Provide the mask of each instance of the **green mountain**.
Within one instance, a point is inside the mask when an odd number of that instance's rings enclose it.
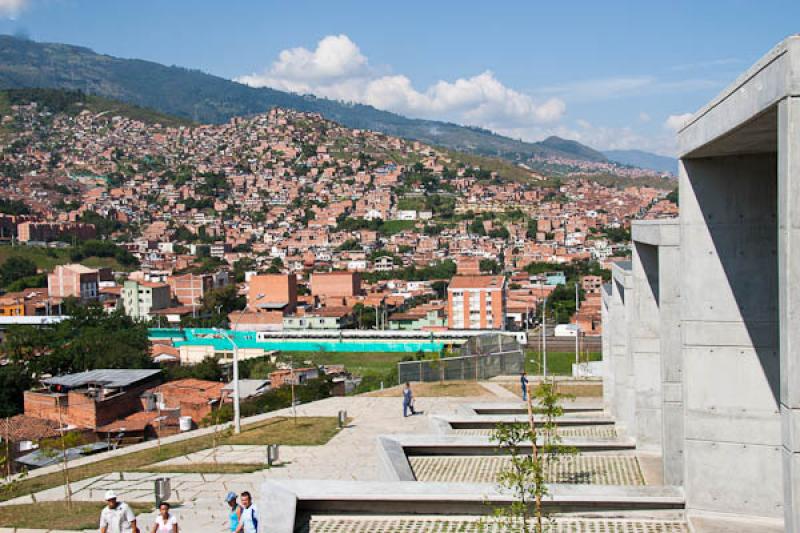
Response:
[[[613,150],[611,151],[605,151],[604,154],[609,160],[623,164],[657,171],[671,174],[676,177],[678,173],[678,161],[676,158],[664,156],[638,150]]]
[[[88,48],[62,44],[42,43],[11,36],[0,36],[0,89],[27,88],[32,87],[80,90],[87,93],[117,100],[197,122],[222,123],[235,116],[259,113],[276,106],[318,113],[349,128],[369,129],[452,149],[487,156],[495,156],[518,162],[534,157],[554,157],[595,161],[606,161],[603,154],[576,142],[553,137],[538,143],[529,143],[498,135],[485,129],[461,126],[453,123],[408,118],[368,106],[288,93],[267,88],[254,88],[196,70],[133,59],[124,59],[96,53]]]
[[[88,94],[74,90],[58,89],[26,88],[0,90],[0,115],[10,114],[10,106],[21,105],[26,105],[34,102],[54,113],[64,113],[74,115],[86,110],[96,114],[100,113],[124,116],[150,124],[159,124],[170,127],[193,125],[191,121],[149,109],[99,96]]]

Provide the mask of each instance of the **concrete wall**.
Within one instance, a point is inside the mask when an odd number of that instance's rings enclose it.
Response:
[[[611,346],[614,387],[615,391],[612,411],[622,429],[630,435],[635,434],[635,398],[632,354],[631,349],[631,328],[633,313],[633,289],[630,265],[617,263],[612,267],[612,294],[610,312],[612,332],[611,337]]]
[[[774,154],[682,159],[680,181],[681,229],[681,313],[683,334],[685,425],[685,485],[688,510],[694,510],[776,517],[783,516],[781,457],[781,432],[779,408],[777,225],[777,161]]]
[[[612,286],[610,282],[609,284],[603,286],[601,290],[602,299],[601,310],[601,316],[603,327],[601,350],[603,365],[603,389],[604,409],[610,412],[614,412],[613,405],[615,394],[615,386],[612,347],[612,337],[613,331],[611,319],[612,291]]]
[[[800,251],[800,161],[800,97],[790,97],[778,104],[778,199],[778,223],[779,235],[778,252],[780,339],[780,404],[782,424],[782,459],[784,498],[784,521],[786,531],[800,531],[800,362],[797,355],[800,344],[800,333],[797,328],[800,323]]]
[[[647,436],[638,435],[638,439],[648,447],[654,447],[662,453],[664,482],[671,485],[681,485],[683,480],[683,468],[684,415],[683,404],[681,336],[679,305],[680,289],[680,227],[677,219],[635,221],[632,225],[632,239],[634,243],[634,285],[639,304],[638,319],[645,324],[638,329],[645,333],[656,332],[658,351],[658,369],[648,369],[650,375],[640,376],[637,372],[637,380],[641,379],[649,386],[638,385],[637,404],[642,415],[656,418],[660,424],[659,429],[639,423],[640,429],[658,432],[658,442],[647,442]],[[656,319],[648,318],[647,312],[656,312]],[[659,379],[658,385],[652,382],[657,375]],[[650,354],[646,352],[642,356],[649,358]],[[655,344],[649,336],[648,342]],[[638,393],[645,397],[638,399]]]
[[[659,282],[660,338],[662,393],[662,446],[664,477],[665,484],[678,485],[683,484],[684,460],[684,413],[683,390],[683,357],[681,345],[682,336],[680,318],[680,250],[678,246],[678,223],[674,224],[675,236],[674,240],[663,242],[659,249]]]
[[[632,429],[639,449],[653,451],[660,450],[662,435],[661,357],[660,352],[660,318],[658,305],[659,293],[659,278],[658,273],[659,251],[657,246],[634,241],[632,256],[632,278],[633,288],[631,296],[631,343],[632,387],[635,397],[635,425]]]

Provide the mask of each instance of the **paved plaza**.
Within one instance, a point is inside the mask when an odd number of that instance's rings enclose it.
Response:
[[[588,426],[568,427],[558,427],[557,434],[563,438],[571,438],[576,437],[598,439],[613,439],[617,437],[618,433],[613,425],[592,425]],[[473,436],[490,436],[494,430],[490,429],[459,429],[452,430],[456,435]]]
[[[419,518],[395,517],[357,517],[317,516],[312,518],[307,526],[301,532],[306,533],[500,533],[506,530],[502,525],[482,522],[472,517],[453,517],[443,518],[439,517]],[[553,524],[552,533],[687,533],[688,529],[685,522],[681,521],[600,519],[556,519]]]
[[[488,394],[480,397],[417,398],[417,408],[424,413],[404,419],[400,398],[366,396],[331,398],[297,407],[296,416],[336,416],[340,410],[346,410],[350,423],[323,446],[280,446],[279,464],[269,469],[266,464],[266,446],[222,445],[215,450],[207,449],[154,464],[161,473],[147,472],[148,466],[136,472],[115,472],[71,483],[74,500],[98,502],[98,513],[105,490],[112,489],[128,502],[152,503],[154,480],[159,477],[170,478],[174,510],[185,531],[221,531],[227,512],[222,502],[225,492],[249,490],[258,497],[263,482],[269,480],[381,481],[386,479],[386,470],[379,452],[378,436],[389,435],[442,435],[432,417],[446,418],[457,416],[474,403],[509,402],[509,392],[493,383],[485,387]],[[481,530],[473,517],[427,516],[339,516],[317,515],[304,526],[308,533],[370,532],[375,533],[403,532],[410,533],[501,531],[496,524]],[[652,481],[647,472],[647,461],[641,463],[639,455],[583,454],[568,458],[552,473],[553,479],[566,483],[641,486]],[[509,461],[503,456],[472,456],[422,455],[407,458],[419,482],[496,483],[496,475]],[[583,533],[667,533],[687,531],[683,521],[633,520],[593,518],[560,520],[555,531]],[[168,473],[169,465],[184,470],[194,465],[206,466],[214,463],[260,465],[264,468],[247,474],[197,473]],[[561,436],[614,440],[619,434],[612,424],[560,427]],[[49,489],[5,503],[26,503],[64,500],[64,486]],[[452,437],[489,436],[489,429],[459,429],[448,434]],[[294,414],[291,409],[283,409],[258,418],[290,417]],[[155,518],[153,513],[140,516],[140,523],[149,528]]]
[[[579,455],[564,457],[552,466],[546,477],[552,482],[575,484],[627,485],[644,485],[645,481],[636,457],[632,455],[620,456],[579,454]],[[498,474],[502,471],[507,470],[510,464],[510,458],[502,456],[474,456],[464,457],[442,456],[417,456],[408,458],[417,481],[481,483],[496,483]]]

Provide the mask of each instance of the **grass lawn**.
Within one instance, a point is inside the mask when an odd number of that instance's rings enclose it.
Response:
[[[290,357],[295,361],[302,361],[311,360],[315,365],[344,364],[347,370],[361,376],[370,375],[384,375],[397,368],[397,363],[407,356],[415,354],[402,352],[298,352],[286,351],[280,354],[284,357]]]
[[[66,502],[43,502],[45,503],[0,506],[0,527],[15,528],[74,530],[93,529],[98,527],[100,514],[103,506],[102,502],[73,502],[72,507],[67,507]],[[137,504],[130,504],[135,513],[148,512],[153,511],[153,506]]]
[[[463,397],[486,396],[493,396],[493,394],[478,383],[473,381],[447,381],[442,384],[435,382],[430,382],[422,383],[416,382],[411,384],[412,390],[415,397]],[[379,391],[374,391],[366,394],[367,396],[380,397],[402,397],[402,386],[397,386]]]
[[[547,352],[547,366],[548,374],[557,375],[572,375],[572,365],[575,361],[575,352]],[[529,374],[534,375],[542,374],[540,366],[541,356],[540,352],[536,350],[526,350],[526,369]],[[599,352],[589,352],[589,361],[600,361],[602,356]],[[582,362],[584,356],[582,355]]]
[[[571,396],[588,398],[589,397],[602,397],[603,393],[603,387],[602,382],[597,381],[575,382],[560,382],[556,381],[556,391],[561,394]],[[502,383],[501,385],[508,390],[521,398],[521,385],[518,383]],[[534,387],[533,383],[529,387]]]
[[[385,222],[384,222],[380,229],[380,233],[389,236],[399,233],[406,230],[412,230],[417,223],[417,221],[409,220],[390,220]]]
[[[241,435],[220,439],[220,444],[264,444],[315,445],[325,444],[338,430],[336,417],[315,417],[307,419],[299,418],[296,426],[291,418],[280,417],[253,424],[244,425]],[[210,434],[156,447],[68,469],[71,482],[113,472],[135,471],[152,464],[213,447],[214,436]],[[24,479],[11,490],[0,492],[0,501],[63,485],[64,481],[61,471],[50,474]]]
[[[34,262],[39,269],[49,271],[58,265],[71,263],[70,256],[70,249],[40,248],[36,247],[20,246],[0,245],[0,265],[10,257],[14,256],[26,258]],[[130,270],[130,268],[122,266],[113,258],[88,257],[80,261],[84,265],[95,268],[100,267],[109,267],[116,271],[121,271]]]
[[[269,424],[260,424],[237,435],[232,435],[223,440],[222,444],[245,445],[277,444],[284,445],[321,445],[329,441],[339,430],[336,417],[298,417],[296,421],[292,417],[271,419]]]
[[[234,474],[244,474],[251,473],[269,468],[266,464],[218,463],[198,463],[194,464],[169,465],[149,466],[138,471],[153,473],[194,473],[207,474],[211,473]]]

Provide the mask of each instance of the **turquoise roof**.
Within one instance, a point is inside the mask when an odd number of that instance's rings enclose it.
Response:
[[[379,341],[342,339],[320,340],[287,339],[258,342],[255,332],[249,331],[219,330],[212,328],[188,328],[183,330],[172,328],[151,328],[148,335],[152,339],[172,339],[175,346],[212,346],[215,351],[231,351],[233,347],[225,335],[231,335],[239,349],[252,348],[267,350],[294,351],[349,352],[440,352],[445,345],[440,342],[410,341],[397,341],[383,340]]]

